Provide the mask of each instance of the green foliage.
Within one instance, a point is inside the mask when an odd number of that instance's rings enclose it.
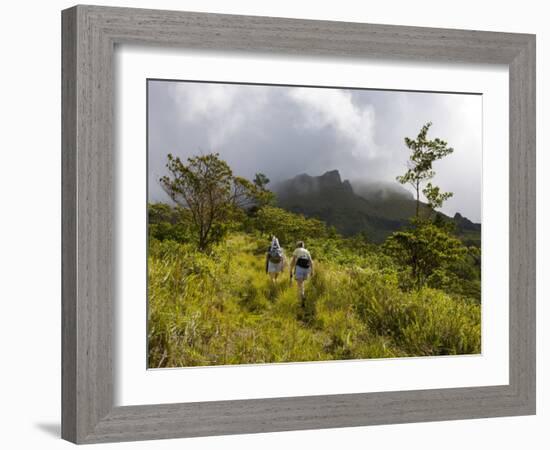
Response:
[[[254,215],[258,210],[264,206],[271,205],[275,204],[275,197],[274,193],[269,190],[267,186],[270,182],[269,178],[265,174],[261,173],[256,173],[251,185],[249,188],[249,192],[251,192],[254,203],[249,209],[249,214]]]
[[[453,265],[463,261],[467,251],[459,239],[455,238],[444,229],[426,221],[416,221],[411,229],[394,233],[383,243],[383,248],[386,253],[395,259],[396,263],[402,266],[406,269],[410,268],[413,282],[416,288],[422,287],[433,277],[446,276],[448,269]]]
[[[434,177],[435,173],[432,168],[433,162],[446,156],[454,151],[446,142],[438,138],[432,140],[428,140],[427,135],[429,129],[433,123],[427,122],[421,129],[416,140],[405,137],[405,143],[411,152],[408,163],[408,169],[404,175],[395,177],[402,184],[410,184],[416,192],[416,217],[419,218],[420,200],[420,193],[421,185]],[[426,198],[431,209],[440,208],[445,200],[446,200],[454,194],[450,192],[442,193],[439,188],[428,182],[422,191]]]
[[[453,192],[440,192],[440,188],[438,186],[434,186],[431,182],[428,182],[425,187],[422,191],[424,195],[428,201],[430,208],[434,209],[441,208],[444,201],[453,196]]]
[[[187,164],[169,155],[167,164],[171,177],[162,177],[161,184],[178,206],[148,204],[148,367],[169,367],[354,359],[480,353],[480,249],[475,246],[466,247],[453,235],[455,225],[436,216],[433,221],[417,218],[409,229],[396,232],[381,246],[368,242],[368,231],[344,238],[324,222],[272,206],[273,196],[266,187],[270,179],[258,173],[252,181],[234,176],[228,165],[216,153],[187,159]],[[289,281],[288,272],[274,283],[265,274],[266,238],[276,235],[289,256],[297,240],[303,240],[315,261],[315,274],[307,281],[305,302],[300,300],[295,284]],[[409,175],[419,182],[433,176],[431,161],[449,151],[442,140],[426,141],[427,124],[416,141],[406,140],[418,165],[425,168]],[[439,205],[449,196],[428,182],[424,193],[433,205]],[[462,220],[464,229],[473,225]]]
[[[273,194],[267,190],[265,186],[269,180],[262,174],[257,175],[254,183],[234,175],[228,164],[215,153],[205,155],[190,157],[185,165],[178,157],[168,154],[168,161],[166,166],[171,175],[161,177],[159,181],[162,187],[174,202],[189,211],[193,231],[198,249],[202,251],[209,249],[211,245],[220,242],[236,222],[242,219],[242,211],[260,205],[267,204],[273,200]]]
[[[264,206],[257,212],[256,216],[251,225],[266,236],[276,235],[283,246],[293,246],[297,240],[302,240],[306,241],[312,238],[319,238],[328,237],[335,234],[334,230],[327,227],[324,223],[319,220],[311,218],[307,218],[302,215],[295,214],[282,209],[271,206]]]
[[[472,299],[479,303],[481,300],[481,258],[480,249],[474,245],[463,249],[463,257],[454,261],[444,270],[438,270],[433,273],[428,280],[427,284],[431,286],[459,296]]]
[[[323,247],[325,239],[310,237],[308,247],[313,254],[323,254],[323,259],[316,259],[315,275],[307,284],[305,306],[301,307],[296,288],[285,276],[274,284],[265,276],[263,254],[258,253],[259,248],[265,248],[265,240],[250,233],[233,232],[221,243],[214,246],[208,255],[196,250],[193,245],[164,240],[151,239],[149,243],[149,341],[149,367],[161,367],[353,359],[474,353],[480,352],[480,306],[471,300],[447,294],[440,290],[427,288],[404,293],[399,286],[400,267],[371,244],[335,237],[327,239],[331,244]]]
[[[441,207],[445,201],[454,194],[450,192],[441,192],[439,187],[428,181],[436,175],[432,167],[433,162],[446,156],[454,151],[442,139],[427,140],[427,133],[433,123],[429,122],[422,127],[416,140],[405,138],[405,143],[411,151],[407,173],[396,178],[401,184],[409,183],[416,191],[416,214],[412,222],[412,229],[394,232],[383,244],[383,250],[395,260],[402,267],[401,286],[405,288],[414,288],[419,289],[426,285],[444,290],[456,294],[480,299],[480,273],[474,269],[475,257],[468,259],[468,248],[453,235],[456,231],[456,223],[444,219],[442,214],[437,213],[431,222],[419,216],[419,196],[421,184],[426,183],[422,191],[427,200],[430,211]],[[474,226],[468,220],[466,226]],[[457,215],[459,219],[465,220]]]
[[[189,211],[183,208],[177,206],[173,207],[163,203],[148,204],[148,228],[149,238],[156,239],[162,241],[167,240],[171,240],[183,243],[192,242],[192,226]]]

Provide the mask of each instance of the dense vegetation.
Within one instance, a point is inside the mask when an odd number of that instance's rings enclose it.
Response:
[[[465,252],[462,258],[443,263],[428,278],[426,285],[416,289],[412,273],[381,246],[370,244],[361,236],[344,238],[318,220],[310,219],[270,206],[265,206],[244,220],[206,253],[199,251],[193,241],[192,225],[184,209],[161,204],[152,204],[149,208],[150,227],[148,272],[149,280],[149,367],[158,367],[392,357],[480,353],[479,273],[474,257]],[[265,274],[265,254],[270,233],[278,235],[282,245],[290,250],[297,236],[304,239],[316,262],[315,275],[307,286],[305,308],[301,308],[295,286],[290,285],[288,273],[273,285]]]
[[[430,181],[434,175],[430,162],[452,151],[443,140],[427,141],[427,124],[416,139],[405,141],[412,151],[411,164],[400,182],[413,183],[418,193],[422,188],[431,208],[424,208],[416,197],[413,217],[380,244],[371,238],[368,228],[351,236],[344,236],[326,222],[277,207],[266,176],[260,173],[251,181],[234,176],[229,166],[215,154],[189,158],[186,164],[169,155],[167,167],[170,173],[159,181],[176,206],[161,203],[149,204],[148,272],[148,367],[163,367],[442,355],[479,353],[481,344],[480,283],[480,249],[460,236],[455,223],[431,212],[453,194],[440,192]],[[315,273],[307,283],[303,304],[289,276],[288,261],[283,276],[273,282],[265,273],[266,252],[272,235],[277,236],[288,258],[297,240],[304,240],[315,262]]]

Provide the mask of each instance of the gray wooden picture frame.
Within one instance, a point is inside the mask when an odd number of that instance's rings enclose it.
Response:
[[[280,431],[535,414],[535,35],[321,21],[89,6],[76,6],[62,12],[62,438],[77,443],[88,443]],[[113,51],[118,43],[134,43],[197,49],[356,58],[379,57],[427,61],[505,64],[509,67],[509,167],[510,171],[509,200],[510,260],[509,295],[509,384],[496,386],[222,401],[128,406],[113,406],[113,339],[114,289],[113,234],[114,226]]]

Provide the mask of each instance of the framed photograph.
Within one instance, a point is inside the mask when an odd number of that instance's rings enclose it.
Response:
[[[62,12],[62,156],[63,160],[62,437],[78,444],[535,414],[535,39],[534,35],[76,5]]]

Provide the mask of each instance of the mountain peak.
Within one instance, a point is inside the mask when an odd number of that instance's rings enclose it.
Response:
[[[481,225],[473,222],[466,217],[465,217],[458,212],[456,212],[453,218],[453,220],[460,231],[461,230],[470,230],[481,231]]]
[[[345,194],[353,194],[352,186],[348,180],[342,181],[339,171],[335,169],[326,172],[319,176],[311,176],[305,173],[300,174],[280,184],[276,189],[277,193],[283,196],[288,192],[301,195],[321,194],[341,192]]]
[[[279,207],[310,217],[315,217],[334,227],[342,234],[348,236],[365,231],[373,242],[381,242],[391,233],[408,225],[410,217],[414,216],[416,208],[416,201],[410,192],[395,182],[353,182],[342,179],[338,170],[329,170],[321,175],[313,176],[303,173],[277,184],[274,189]],[[458,229],[479,232],[481,227],[458,214],[453,219]],[[426,204],[421,203],[423,209],[429,208]],[[443,215],[446,220],[453,220],[449,217]]]
[[[334,169],[336,170],[331,170],[326,172],[318,178],[337,185],[342,183],[340,175],[338,170]]]

